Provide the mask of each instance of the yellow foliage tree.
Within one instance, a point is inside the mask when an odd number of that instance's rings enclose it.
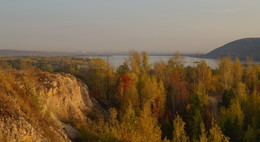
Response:
[[[207,133],[206,131],[203,123],[202,122],[200,126],[201,130],[201,134],[199,138],[199,142],[208,142]]]
[[[153,116],[151,109],[151,103],[149,102],[147,102],[144,106],[143,110],[142,110],[138,125],[139,127],[138,131],[141,136],[140,138],[141,138],[140,142],[148,142],[146,141],[153,142],[157,142],[161,141],[161,131],[159,126],[158,125],[157,121],[157,117]]]
[[[213,122],[213,126],[212,127],[209,131],[210,131],[209,140],[211,142],[229,142],[229,138],[225,136],[222,132],[220,128],[217,124]]]
[[[242,78],[243,69],[241,64],[238,58],[236,58],[234,64],[233,62],[232,72],[234,81],[234,85],[235,87],[241,82]]]
[[[224,57],[226,58],[221,58],[219,62],[220,62],[219,65],[218,73],[219,77],[219,81],[222,88],[228,90],[232,87],[233,81],[232,68],[233,64],[230,58],[231,57]]]
[[[141,71],[141,58],[140,54],[136,51],[130,51],[130,55],[129,59],[130,63],[130,66],[132,70],[135,74],[139,75]]]
[[[178,114],[176,118],[175,118],[174,122],[173,126],[174,124],[173,138],[173,142],[189,142],[189,138],[186,134],[184,127],[185,127],[185,121],[184,123],[182,119]]]
[[[223,127],[225,123],[228,119],[232,122],[230,123],[234,123],[234,122],[237,116],[239,126],[243,126],[244,114],[241,108],[240,103],[237,99],[233,99],[229,108],[226,108],[222,107],[220,111],[221,115],[220,113],[220,123],[221,127]]]

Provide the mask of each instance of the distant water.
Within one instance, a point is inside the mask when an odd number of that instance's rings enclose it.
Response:
[[[218,61],[215,59],[208,59],[198,58],[183,56],[184,58],[184,66],[197,66],[198,62],[197,64],[196,62],[203,60],[207,63],[207,65],[214,69],[218,67]],[[113,55],[108,57],[104,56],[88,56],[86,57],[93,58],[99,58],[107,60],[111,64],[116,68],[124,63],[124,61],[129,59],[129,56],[127,55]],[[162,61],[166,62],[173,56],[148,56],[149,58],[149,64],[153,64],[157,62]]]

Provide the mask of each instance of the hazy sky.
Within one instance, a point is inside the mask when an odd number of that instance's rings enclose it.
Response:
[[[128,51],[132,49],[140,51],[142,50],[156,52],[176,52],[174,51],[200,53],[209,51],[233,40],[248,37],[260,37],[260,0],[0,0],[0,49],[7,49],[37,50],[44,51]]]

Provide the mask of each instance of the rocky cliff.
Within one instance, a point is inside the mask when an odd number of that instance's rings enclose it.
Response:
[[[101,107],[98,104],[95,99],[89,96],[87,86],[73,76],[68,74],[52,74],[36,70],[27,71],[5,70],[1,70],[0,73],[0,128],[0,141],[38,141],[42,142],[53,141],[68,141],[75,140],[81,136],[77,129],[88,120],[87,113],[93,111],[102,111]]]

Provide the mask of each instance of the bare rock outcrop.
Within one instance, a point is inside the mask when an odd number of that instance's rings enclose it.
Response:
[[[62,73],[53,74],[36,70],[31,71],[2,70],[0,73],[1,80],[0,85],[0,141],[12,141],[23,142],[31,141],[35,142],[62,141],[70,141],[78,138],[81,134],[76,130],[87,121],[87,113],[94,110],[103,112],[102,111],[96,100],[89,95],[87,86],[73,76],[68,74]]]

